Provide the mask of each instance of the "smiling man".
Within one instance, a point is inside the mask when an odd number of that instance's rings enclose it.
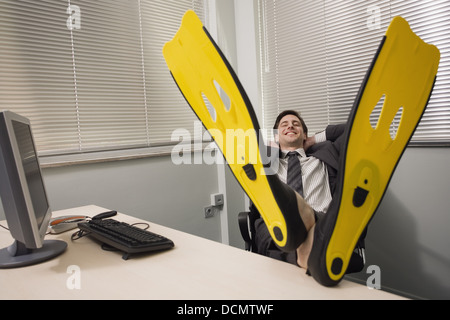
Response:
[[[326,131],[320,133],[308,138],[308,130],[304,121],[296,111],[292,110],[286,110],[279,114],[274,124],[275,137],[280,149],[280,165],[278,171],[278,175],[283,182],[288,183],[288,156],[289,152],[296,152],[299,163],[300,162],[302,182],[302,192],[299,192],[314,210],[325,213],[332,199],[331,195],[330,186],[328,177],[327,158],[321,159],[314,156],[315,152],[311,154],[308,149],[317,143],[323,142],[327,140]],[[343,134],[343,129],[336,134]],[[337,162],[335,167],[337,168]]]
[[[340,151],[343,145],[345,124],[335,125],[330,125],[323,131],[308,137],[308,129],[304,121],[296,110],[285,110],[279,114],[273,126],[276,145],[279,149],[279,165],[277,173],[278,177],[298,192],[302,198],[300,202],[309,205],[313,210],[313,217],[316,221],[326,213],[332,200],[332,195],[335,189],[339,162]],[[282,252],[274,243],[261,217],[255,221],[256,232],[255,239],[258,253],[280,260],[296,264],[303,268],[307,268],[307,263],[313,242],[314,226],[309,230],[306,240],[293,252]],[[361,270],[364,264],[363,259],[359,254],[349,266],[348,272],[356,272]],[[300,174],[293,179],[289,161],[292,154],[300,164]],[[362,236],[359,245],[363,245]],[[291,181],[301,179],[301,182]],[[301,216],[305,222],[305,216]],[[252,210],[256,210],[253,206]]]

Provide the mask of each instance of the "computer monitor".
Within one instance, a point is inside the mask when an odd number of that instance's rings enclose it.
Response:
[[[58,240],[44,240],[52,213],[49,205],[30,125],[30,121],[26,118],[10,111],[2,111],[0,115],[0,195],[3,205],[4,212],[9,230],[14,240],[13,244],[0,250],[0,268],[9,268],[25,266],[42,262],[55,257],[65,251],[68,243]]]

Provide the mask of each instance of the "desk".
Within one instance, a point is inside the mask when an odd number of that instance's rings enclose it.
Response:
[[[66,252],[54,259],[40,264],[16,269],[0,269],[0,299],[151,299],[190,300],[194,299],[211,300],[271,299],[403,299],[395,295],[378,290],[369,289],[365,286],[344,280],[337,287],[327,288],[320,285],[302,269],[292,265],[152,223],[149,230],[167,237],[174,241],[176,247],[168,251],[135,256],[123,261],[121,252],[103,251],[97,242],[88,237],[81,238],[75,241],[70,241],[71,231],[58,235],[48,235],[46,239],[63,239],[69,244]],[[97,206],[86,206],[72,209],[54,212],[54,216],[77,214],[91,216],[108,210]],[[12,239],[8,231],[0,228],[0,248],[12,244]],[[143,221],[120,213],[114,219],[132,223]],[[80,288],[73,288],[75,283],[80,283]],[[72,281],[76,275],[79,282]]]

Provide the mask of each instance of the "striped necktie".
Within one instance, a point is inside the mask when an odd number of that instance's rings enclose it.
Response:
[[[287,179],[287,184],[303,197],[303,190],[302,181],[301,166],[300,161],[298,157],[299,153],[296,151],[291,151],[287,153],[288,160]]]

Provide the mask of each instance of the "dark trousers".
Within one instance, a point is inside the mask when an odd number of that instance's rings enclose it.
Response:
[[[284,252],[277,247],[270,234],[262,218],[258,218],[255,222],[255,238],[256,252],[262,255],[293,264],[297,266],[297,256],[296,251],[290,252]],[[364,247],[364,239],[366,235],[366,229],[362,235],[350,260],[346,273],[354,273],[362,271],[364,267],[364,259],[361,251]],[[316,219],[321,215],[316,212],[315,211]]]
[[[283,261],[297,265],[297,256],[296,251],[290,252],[284,252],[279,249],[276,245],[271,236],[262,218],[260,218],[255,221],[255,231],[256,252],[263,255],[279,260]]]

